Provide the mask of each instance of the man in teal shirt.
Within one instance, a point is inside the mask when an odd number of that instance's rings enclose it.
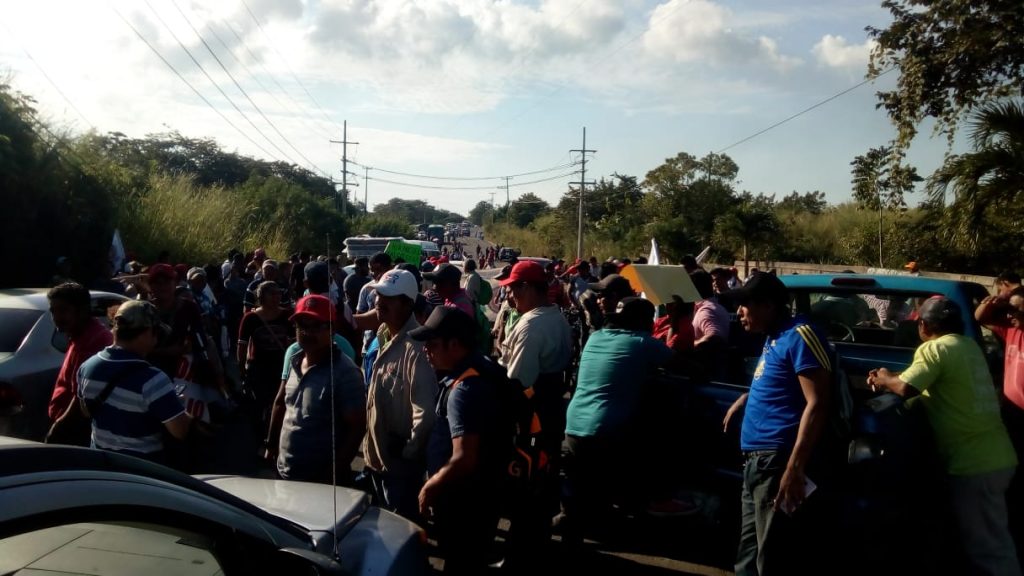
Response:
[[[963,335],[964,325],[960,307],[949,299],[937,296],[926,300],[919,310],[918,331],[923,343],[917,348],[912,365],[898,376],[881,367],[869,373],[868,384],[875,389],[883,389],[922,403],[933,431],[939,455],[946,470],[948,490],[957,527],[973,574],[1021,575],[1021,570],[1009,530],[1005,494],[1015,473],[1017,462],[1015,451],[1000,417],[998,398],[981,348],[975,341]]]
[[[627,456],[630,444],[629,431],[635,423],[645,382],[672,358],[673,353],[665,344],[652,337],[654,305],[643,298],[630,297],[619,301],[616,313],[608,315],[606,326],[590,336],[582,353],[576,389],[568,406],[566,429],[565,489],[563,493],[563,513],[559,519],[563,541],[569,544],[577,544],[582,540],[582,527],[592,525],[610,494],[620,492],[615,467],[609,464]]]

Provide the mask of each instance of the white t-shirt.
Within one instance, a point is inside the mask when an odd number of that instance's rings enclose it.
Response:
[[[501,364],[507,368],[509,378],[518,379],[525,388],[532,387],[541,374],[555,373],[563,371],[569,366],[571,359],[571,330],[566,320],[557,306],[548,305],[536,308],[522,315],[508,334],[502,346],[502,355]]]

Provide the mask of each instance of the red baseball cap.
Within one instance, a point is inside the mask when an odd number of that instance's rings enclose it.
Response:
[[[543,267],[538,263],[534,261],[520,261],[513,266],[508,278],[500,282],[500,286],[507,286],[521,282],[532,283],[547,283],[547,276]]]
[[[177,274],[174,268],[168,264],[164,263],[158,263],[148,268],[147,274],[150,279],[164,278],[174,280],[177,278]]]
[[[309,295],[300,299],[296,305],[295,312],[290,316],[289,320],[294,321],[301,318],[307,318],[326,323],[331,323],[333,314],[333,306],[330,300],[326,297],[322,295]]]

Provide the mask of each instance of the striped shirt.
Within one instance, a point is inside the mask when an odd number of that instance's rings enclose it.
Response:
[[[175,391],[172,381],[160,370],[134,354],[116,346],[109,346],[82,364],[78,374],[79,386],[78,393],[79,399],[94,400],[113,381],[115,386],[104,403],[93,411],[92,443],[97,448],[136,455],[152,455],[164,450],[163,438],[164,424],[183,413],[184,409]]]

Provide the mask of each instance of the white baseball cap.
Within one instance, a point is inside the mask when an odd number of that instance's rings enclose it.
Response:
[[[398,269],[393,269],[384,273],[377,282],[371,285],[376,291],[378,295],[389,297],[402,295],[407,297],[412,300],[415,300],[418,293],[418,284],[414,276],[409,271]]]

